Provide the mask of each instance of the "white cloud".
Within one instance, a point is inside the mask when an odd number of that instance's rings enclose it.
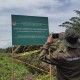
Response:
[[[0,41],[0,48],[6,48],[12,45],[11,41]]]
[[[35,8],[47,5],[51,6],[49,5],[55,5],[56,4],[56,0],[4,0],[6,1],[2,0],[0,2],[0,10],[5,9],[18,8],[30,8],[34,7],[32,8],[37,7]]]
[[[4,12],[3,15],[0,15],[0,25],[6,25],[4,24],[9,25],[11,21],[11,17],[8,15],[4,15]]]

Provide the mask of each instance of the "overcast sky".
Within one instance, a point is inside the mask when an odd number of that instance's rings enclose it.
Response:
[[[48,17],[49,21],[49,32],[64,32],[65,30],[66,29],[58,26],[59,25],[64,22],[68,20],[73,16],[76,16],[76,13],[72,10],[80,10],[80,0],[0,0],[0,49],[1,47],[4,48],[11,45],[11,40],[12,42],[11,37],[12,39],[11,28],[11,14],[23,15],[36,16],[41,16]]]

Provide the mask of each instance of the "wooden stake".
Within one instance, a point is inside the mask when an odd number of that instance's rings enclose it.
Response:
[[[14,55],[13,48],[13,44],[12,46],[12,80],[14,80]]]
[[[52,80],[52,65],[50,63],[50,80]],[[50,52],[50,48],[49,51],[49,56],[51,53]]]

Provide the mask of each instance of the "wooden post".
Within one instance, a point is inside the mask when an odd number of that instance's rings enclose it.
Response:
[[[13,48],[13,44],[12,46],[12,80],[14,80],[14,55]]]
[[[52,65],[50,63],[50,80],[52,80]]]
[[[52,65],[50,63],[50,80],[52,80]],[[49,56],[50,54],[50,47],[49,49]]]
[[[14,80],[14,54],[18,49],[19,47],[20,49],[20,45],[18,45],[18,46],[14,51],[13,48],[13,44],[12,47],[12,80]]]

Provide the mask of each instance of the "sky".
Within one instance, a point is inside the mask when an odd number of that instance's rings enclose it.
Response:
[[[13,14],[18,15],[22,15],[37,16],[48,17],[49,25],[49,32],[59,33],[60,32],[64,32],[65,30],[65,28],[61,27],[59,27],[59,25],[66,21],[68,21],[71,17],[76,16],[76,12],[75,14],[74,10],[80,10],[80,0],[0,0],[0,48],[5,48],[12,45],[12,33],[11,28],[12,30],[11,21],[11,15]]]

